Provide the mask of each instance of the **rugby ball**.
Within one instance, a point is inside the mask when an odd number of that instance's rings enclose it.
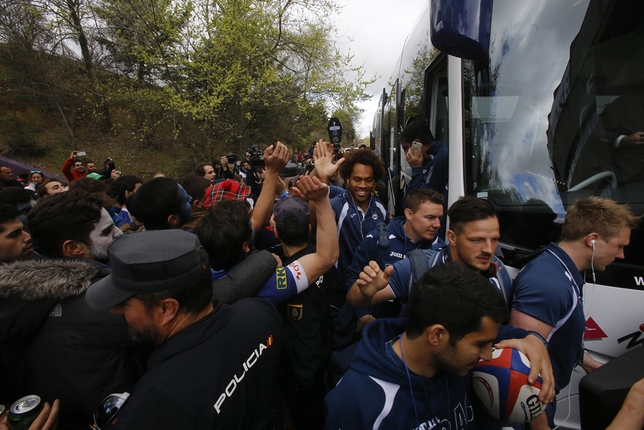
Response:
[[[472,370],[472,386],[475,396],[487,412],[494,417],[506,423],[515,424],[527,423],[541,414],[545,407],[538,399],[542,381],[540,375],[533,385],[528,384],[528,378],[530,370],[530,362],[524,354],[514,348],[505,348],[503,349],[493,349],[491,361],[480,361]]]

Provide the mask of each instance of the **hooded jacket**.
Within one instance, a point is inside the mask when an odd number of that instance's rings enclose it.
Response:
[[[140,351],[128,335],[126,323],[122,316],[111,314],[109,310],[95,311],[85,304],[84,294],[91,283],[109,274],[109,268],[93,260],[82,259],[55,260],[54,259],[20,261],[0,266],[0,355],[9,387],[1,389],[2,400],[11,402],[24,395],[37,394],[45,401],[61,400],[59,428],[86,428],[92,421],[92,412],[107,394],[125,391],[134,385],[141,373],[140,361],[133,357]]]
[[[420,376],[408,371],[405,365],[391,348],[391,342],[404,332],[407,319],[383,319],[374,321],[365,328],[362,340],[352,360],[350,368],[336,387],[326,396],[327,420],[325,428],[329,430],[348,429],[444,429],[457,430],[474,428],[473,411],[467,392],[466,377],[440,372],[436,376],[431,378]]]

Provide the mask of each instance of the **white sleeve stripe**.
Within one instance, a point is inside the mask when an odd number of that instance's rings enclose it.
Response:
[[[384,419],[388,416],[392,409],[396,394],[400,388],[400,385],[381,380],[369,375],[369,376],[374,382],[380,386],[384,393],[385,397],[385,402],[380,413],[377,418],[374,422],[373,426],[373,430],[379,429],[381,424]]]

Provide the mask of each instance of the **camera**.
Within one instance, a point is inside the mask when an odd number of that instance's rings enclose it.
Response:
[[[229,165],[230,164],[235,164],[236,162],[236,155],[234,154],[229,154],[226,157]]]
[[[249,161],[252,167],[255,168],[260,167],[264,167],[265,165],[263,158],[263,153],[256,144],[246,149],[246,153],[250,154]]]

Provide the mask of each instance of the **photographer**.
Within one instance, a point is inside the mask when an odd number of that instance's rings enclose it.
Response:
[[[251,189],[251,193],[256,199],[261,192],[265,171],[265,166],[263,158],[263,151],[261,151],[257,145],[247,148],[241,165],[242,170],[245,174],[244,181]]]
[[[87,176],[87,172],[85,170],[85,164],[79,157],[86,155],[86,152],[72,151],[69,158],[65,161],[61,169],[67,179],[70,183],[73,181]]]
[[[222,167],[221,170],[221,176],[218,171],[218,179],[233,179],[234,175],[238,173],[235,166],[236,156],[233,154],[229,154],[220,158],[220,162]]]

